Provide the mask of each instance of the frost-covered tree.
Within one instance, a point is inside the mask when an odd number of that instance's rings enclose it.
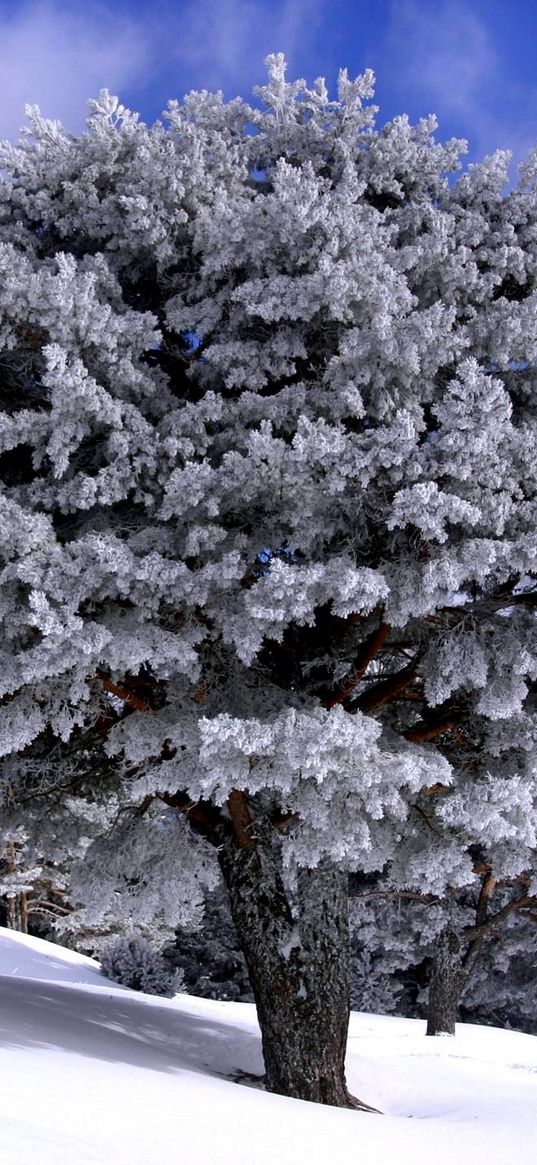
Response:
[[[105,947],[101,956],[101,970],[108,978],[132,989],[141,991],[146,993],[171,997],[182,989],[183,983],[182,975],[164,956],[143,937],[123,935],[111,940]]]
[[[519,1026],[522,1022],[526,1030],[533,1030],[535,989],[537,985],[535,915],[536,898],[527,895],[524,880],[515,879],[515,885],[498,885],[490,872],[483,874],[475,887],[470,884],[457,891],[451,886],[442,897],[422,892],[378,888],[390,879],[378,879],[376,888],[355,886],[351,912],[351,944],[352,958],[351,1001],[367,1011],[427,1015],[427,1035],[454,1035],[457,1015],[466,1020]]]
[[[490,950],[487,954],[487,960],[478,963],[463,1001],[463,1017],[466,1021],[512,1027],[537,1035],[537,916],[528,912],[516,912],[511,915],[499,932],[492,929],[488,937]]]
[[[445,733],[445,724],[440,724],[443,754],[449,758],[456,777],[447,788],[443,783],[421,790],[412,800],[393,859],[362,892],[387,903],[427,903],[427,925],[418,923],[422,949],[415,948],[413,962],[421,963],[432,955],[427,1014],[427,1034],[454,1033],[458,1009],[479,959],[491,950],[488,936],[494,930],[497,939],[513,913],[523,914],[535,910],[535,781],[531,763],[519,738],[499,759],[494,733],[471,735],[477,725],[469,721],[467,730]],[[397,939],[390,935],[387,945],[397,947]],[[386,917],[379,917],[381,930],[386,927]],[[408,934],[403,945],[413,942]]]
[[[22,826],[12,828],[6,823],[6,828],[0,828],[0,925],[24,933],[41,933],[49,931],[56,921],[70,912],[66,897],[66,890],[68,882],[68,870],[46,859],[36,835],[30,840]]]
[[[198,926],[186,928],[177,928],[173,942],[165,945],[163,953],[170,963],[182,972],[185,992],[201,997],[232,1001],[253,1002],[253,997],[245,961],[238,944],[224,888],[220,884],[212,893],[208,893],[205,900],[203,918]]]
[[[132,923],[158,903],[169,919],[210,874],[211,851],[220,865],[256,999],[269,1089],[320,1102],[350,1104],[343,1069],[348,1017],[347,872],[406,864],[405,880],[460,885],[475,878],[473,856],[457,845],[416,854],[405,842],[410,806],[429,790],[458,789],[460,814],[490,814],[512,830],[497,876],[529,870],[535,840],[527,810],[535,801],[536,553],[537,155],[531,157],[516,188],[505,194],[508,157],[499,153],[455,179],[462,143],[437,144],[433,118],[414,126],[403,116],[376,130],[370,73],[352,82],[343,71],[334,101],[322,81],[286,83],[283,58],[273,57],[256,106],[203,91],[169,104],[165,123],[148,128],[105,92],[92,104],[86,133],[74,138],[30,108],[27,136],[0,152],[1,627],[1,728],[5,817],[54,847],[83,844],[76,894],[87,915],[117,911],[122,891]],[[105,906],[99,902],[99,872],[106,874]],[[92,775],[94,747],[107,759]]]

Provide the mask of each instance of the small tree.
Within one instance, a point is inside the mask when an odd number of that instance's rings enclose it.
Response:
[[[347,870],[379,870],[399,854],[409,802],[420,791],[470,780],[459,750],[476,741],[470,784],[477,786],[496,742],[494,781],[514,804],[534,802],[535,534],[536,162],[530,159],[518,187],[504,196],[508,158],[499,153],[454,181],[462,144],[435,142],[433,118],[413,126],[403,117],[375,130],[371,73],[351,82],[343,71],[334,102],[323,83],[286,82],[283,57],[272,57],[258,107],[203,92],[170,104],[163,124],[149,129],[105,92],[91,106],[87,132],[75,139],[31,108],[29,136],[0,153],[1,534],[3,631],[1,733],[7,813],[46,835],[88,839],[77,895],[95,911],[99,868],[109,871],[108,910],[118,901],[112,879],[142,913],[156,900],[148,854],[157,857],[161,907],[171,916],[178,888],[206,878],[211,847],[220,865],[257,1004],[269,1090],[332,1104],[350,1104],[343,1071],[348,1019]],[[71,752],[59,782],[47,763],[56,740],[109,758],[92,775]],[[456,884],[469,859],[456,849],[441,875]],[[527,866],[528,835],[510,860],[515,872]],[[189,845],[184,817],[198,840]]]
[[[101,971],[110,979],[130,988],[150,994],[171,997],[179,991],[183,985],[182,975],[164,956],[143,937],[135,935],[122,935],[110,940],[105,946],[101,956]]]
[[[427,1016],[428,1035],[453,1034],[458,1013],[465,1022],[495,1024],[535,1032],[535,956],[537,934],[535,907],[520,884],[495,886],[492,896],[490,875],[483,876],[479,890],[468,887],[443,899],[422,893],[354,887],[351,909],[351,929],[353,964],[352,988],[356,1005],[366,1010],[390,1014]]]
[[[442,753],[450,759],[457,780],[419,791],[411,803],[396,852],[381,874],[365,880],[353,879],[356,896],[380,904],[379,923],[382,929],[395,930],[387,947],[413,950],[411,961],[421,965],[426,956],[430,961],[427,1035],[454,1034],[458,1009],[491,932],[498,939],[514,913],[526,915],[537,906],[535,874],[534,779],[533,764],[520,737],[498,756],[495,732],[469,724],[465,732],[443,733]],[[398,909],[403,902],[420,914],[414,935],[407,908],[404,923],[390,926],[390,902]]]
[[[0,924],[23,933],[35,933],[50,930],[56,920],[70,913],[66,900],[66,870],[59,868],[48,862],[36,846],[28,843],[28,839],[22,826],[13,830],[8,827],[1,838],[0,851]]]

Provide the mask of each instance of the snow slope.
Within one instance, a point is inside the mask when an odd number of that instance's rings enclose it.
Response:
[[[427,1039],[419,1022],[354,1013],[349,1038],[348,1075],[352,1091],[384,1110],[384,1117],[338,1110],[265,1094],[261,1089],[234,1082],[235,1075],[262,1073],[261,1045],[253,1006],[207,1001],[184,995],[166,1001],[115,987],[100,975],[97,963],[74,952],[0,928],[0,1160],[6,1165],[162,1165],[163,1161],[188,1165],[366,1165],[453,1165],[472,1160],[486,1160],[488,1165],[533,1165],[537,1159],[537,1038],[518,1033],[460,1025],[456,1039]]]

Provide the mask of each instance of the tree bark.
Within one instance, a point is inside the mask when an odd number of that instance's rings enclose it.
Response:
[[[455,1028],[460,1000],[468,977],[468,971],[463,964],[460,941],[454,931],[448,927],[440,934],[436,944],[429,993],[426,1035],[430,1036],[443,1035],[455,1035]]]
[[[28,899],[25,891],[20,891],[10,895],[5,895],[6,923],[7,928],[26,934],[28,933]],[[8,842],[5,848],[2,864],[7,874],[16,874],[18,868],[15,842]]]
[[[6,902],[6,922],[7,928],[26,934],[28,933],[28,903],[26,893],[21,892],[8,898]]]
[[[261,1030],[267,1089],[272,1092],[319,1103],[348,1107],[367,1107],[349,1095],[345,1077],[345,1057],[349,1017],[349,951],[347,901],[347,875],[328,864],[299,873],[296,899],[292,909],[283,879],[279,838],[268,822],[256,819],[249,832],[245,827],[245,799],[233,834],[229,834],[219,849],[219,860],[239,941],[247,963]]]
[[[490,870],[486,870],[481,881],[481,887],[476,907],[476,927],[463,954],[460,939],[450,927],[446,927],[437,940],[429,994],[427,1029],[426,1035],[455,1034],[455,1026],[461,999],[482,949],[485,933],[484,929],[491,897],[496,887],[496,879]]]

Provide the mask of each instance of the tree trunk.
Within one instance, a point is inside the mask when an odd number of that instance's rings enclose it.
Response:
[[[10,929],[26,934],[28,933],[28,899],[25,891],[21,891],[6,895],[4,899],[6,912],[6,926]],[[6,844],[2,864],[7,875],[18,873],[17,853],[15,843],[10,842]]]
[[[28,904],[26,892],[22,892],[8,898],[6,902],[6,924],[8,928],[26,934],[28,933]]]
[[[481,954],[485,932],[485,927],[490,900],[496,886],[496,880],[490,870],[485,870],[481,882],[481,887],[476,906],[476,924],[463,955],[459,938],[449,926],[440,934],[436,944],[431,981],[429,992],[427,1035],[455,1034],[455,1025],[461,999],[476,963]]]
[[[426,1035],[430,1036],[443,1035],[455,1035],[455,1027],[460,1000],[468,977],[468,972],[462,962],[460,941],[453,930],[446,928],[440,935],[436,943],[429,993]]]
[[[234,836],[228,836],[219,850],[219,860],[239,941],[248,966],[261,1032],[268,1091],[309,1101],[345,1107],[365,1107],[348,1094],[345,1077],[345,1057],[349,1017],[349,951],[347,905],[347,875],[328,864],[300,872],[294,914],[283,881],[279,837],[269,823],[255,820],[255,839],[252,825],[248,828],[249,804],[241,793],[244,801],[235,803]]]

